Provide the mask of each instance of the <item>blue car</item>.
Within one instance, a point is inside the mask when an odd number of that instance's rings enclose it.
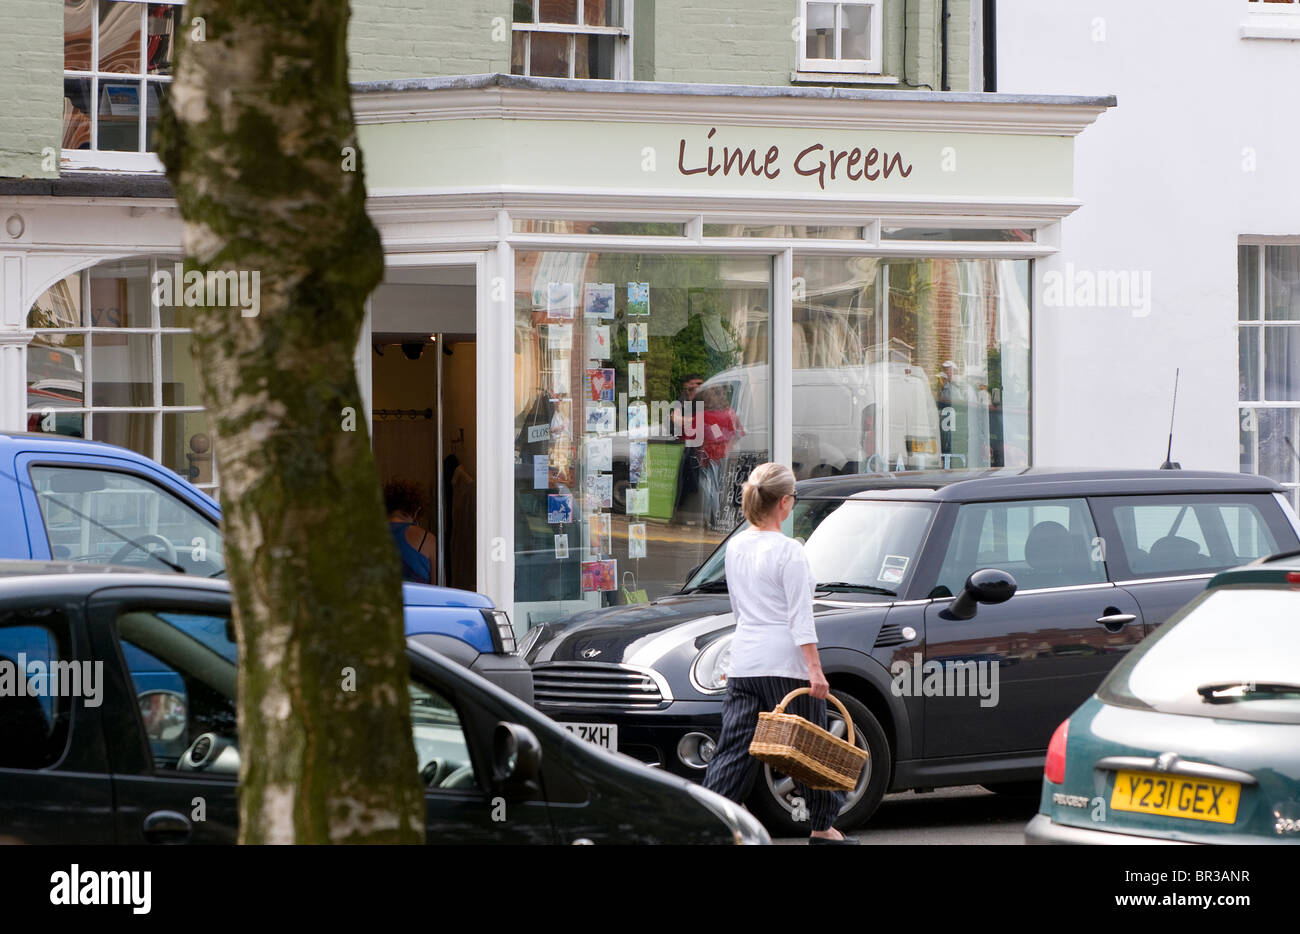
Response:
[[[0,432],[0,559],[30,559],[169,570],[202,577],[221,577],[225,573],[218,502],[174,473],[132,451],[104,443],[50,434]],[[480,674],[531,705],[533,698],[531,671],[516,652],[515,637],[509,616],[484,595],[450,588],[408,583],[402,585],[407,635]]]
[[[1216,575],[1201,593],[1120,662],[1092,696],[1055,730],[1048,749],[1039,812],[1025,829],[1026,842],[1035,844],[1300,843],[1300,551],[1291,551]]]

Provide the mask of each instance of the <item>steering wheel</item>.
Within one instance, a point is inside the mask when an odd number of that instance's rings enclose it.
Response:
[[[112,564],[119,563],[126,555],[136,551],[142,551],[148,554],[153,554],[151,550],[140,547],[146,543],[157,543],[163,546],[162,556],[170,563],[177,564],[177,554],[174,546],[171,541],[159,535],[153,534],[147,534],[125,544],[111,556],[108,563]]]
[[[428,761],[421,770],[420,775],[426,788],[437,787],[440,781],[448,775],[449,769],[449,764],[445,759],[435,758]]]

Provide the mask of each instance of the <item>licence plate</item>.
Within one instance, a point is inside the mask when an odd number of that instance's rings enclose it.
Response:
[[[564,722],[559,724],[582,739],[612,751],[617,751],[617,725],[613,724]]]
[[[1239,783],[1208,779],[1127,771],[1117,771],[1110,803],[1112,809],[1132,812],[1149,813],[1194,820],[1224,823],[1234,823],[1240,801],[1241,787]]]

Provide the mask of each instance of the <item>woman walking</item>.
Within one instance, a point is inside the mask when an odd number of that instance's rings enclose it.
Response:
[[[791,690],[809,686],[811,695],[799,696],[786,709],[825,729],[829,685],[820,666],[812,609],[815,580],[801,543],[785,536],[780,527],[794,507],[795,478],[789,468],[774,462],[756,466],[743,486],[742,510],[751,527],[730,538],[725,555],[726,579],[736,626],[731,648],[720,738],[705,777],[704,786],[738,803],[746,799],[759,772],[759,762],[748,754],[761,710],[771,710]],[[796,793],[806,802],[811,826],[810,844],[857,844],[831,826],[844,800],[842,792],[811,789],[796,783]]]

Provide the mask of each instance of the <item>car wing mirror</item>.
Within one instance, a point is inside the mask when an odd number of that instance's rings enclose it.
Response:
[[[1016,592],[1017,584],[1013,576],[1006,571],[990,568],[975,570],[967,579],[962,590],[952,602],[940,615],[947,619],[966,620],[973,618],[976,614],[978,604],[999,604],[1008,601]]]
[[[498,722],[493,735],[493,781],[495,785],[518,793],[536,789],[541,770],[542,747],[535,734],[528,728],[518,723]]]

